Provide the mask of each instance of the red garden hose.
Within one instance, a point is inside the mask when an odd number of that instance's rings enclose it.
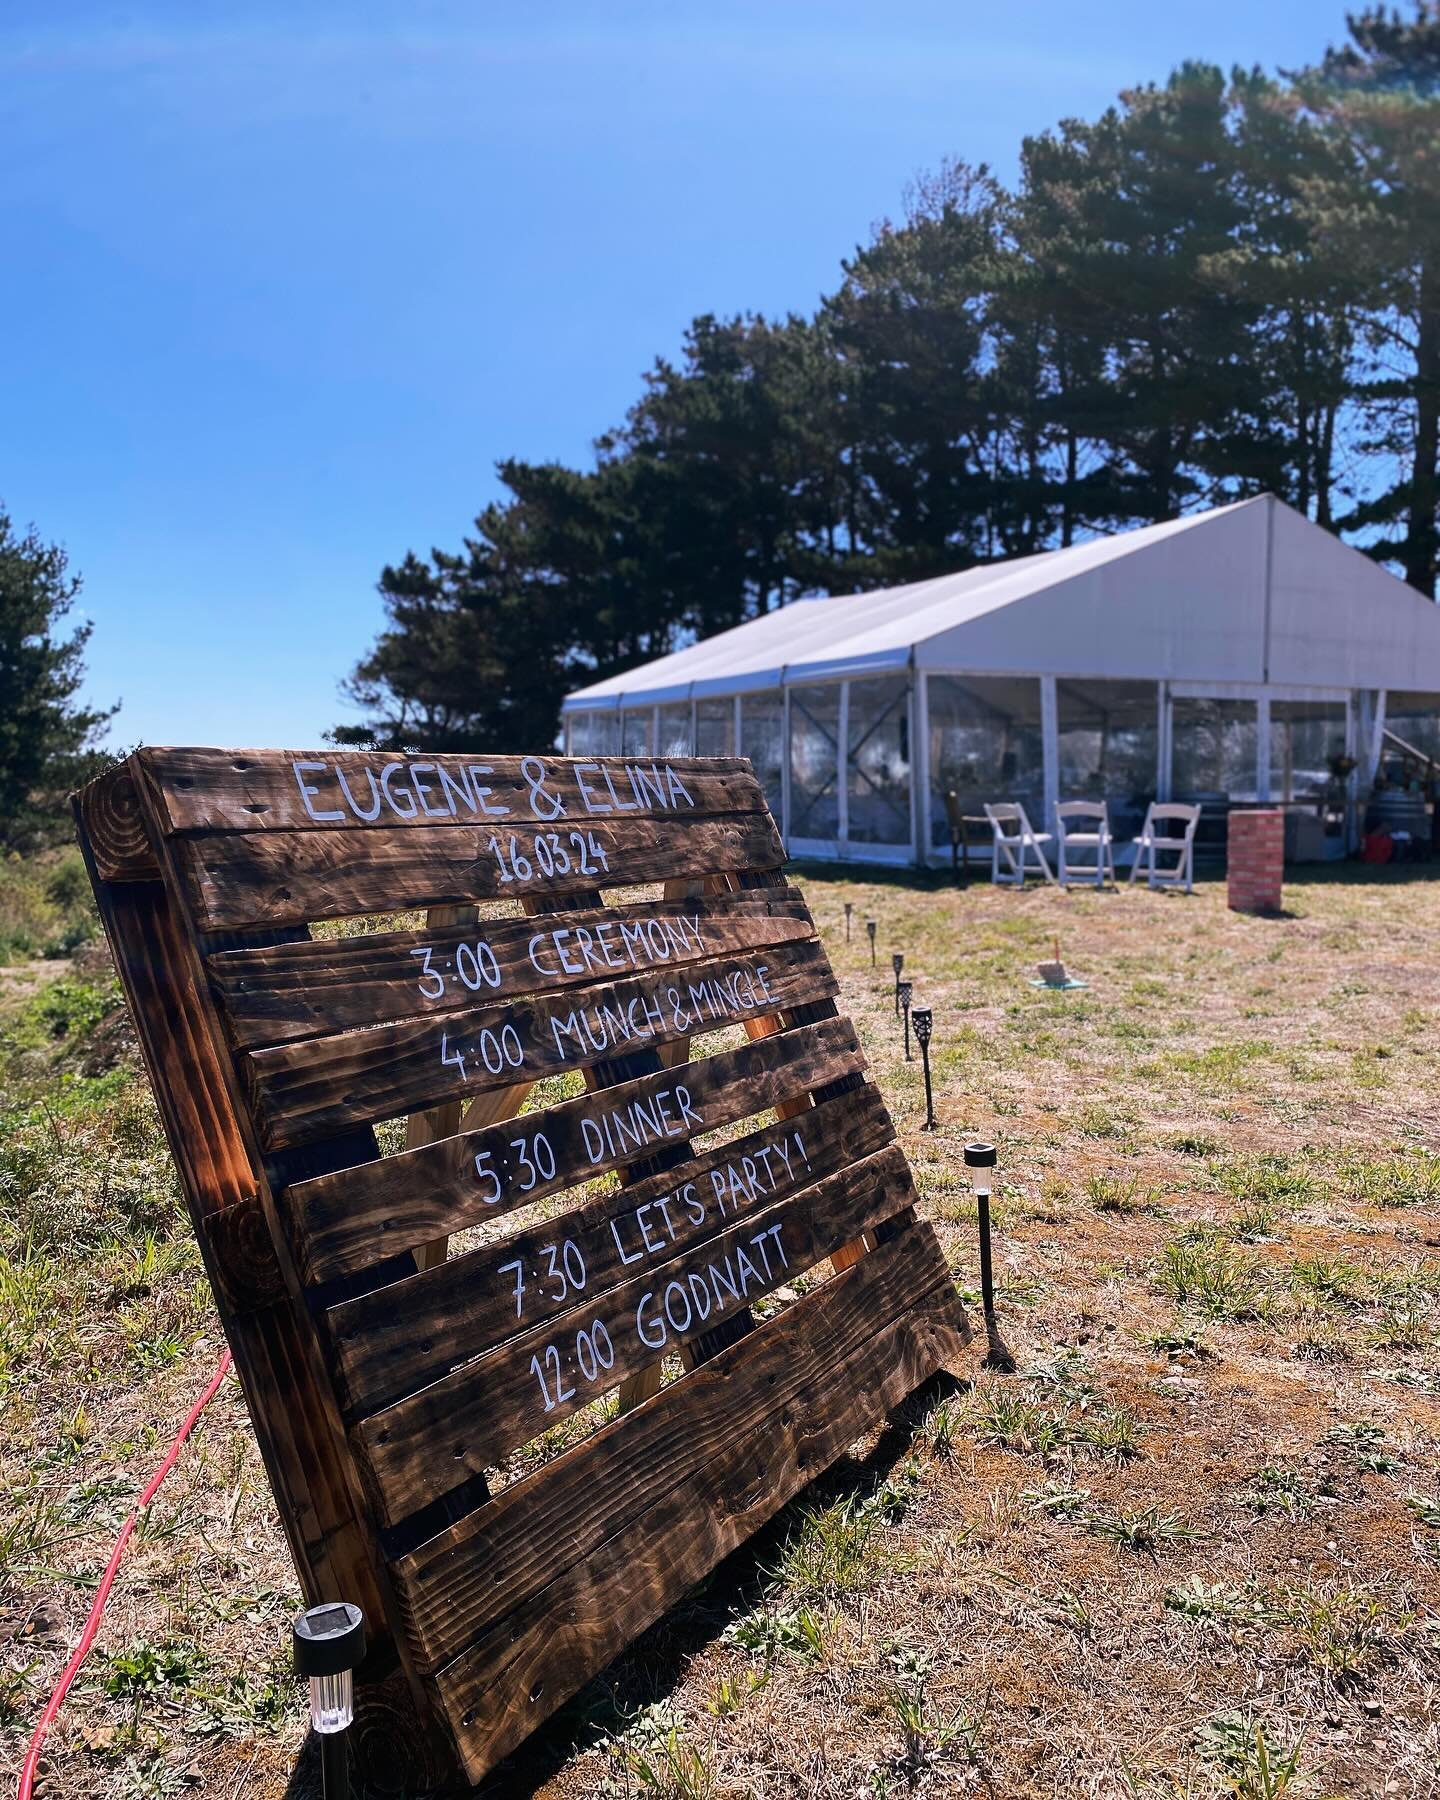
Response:
[[[227,1347],[208,1386],[196,1402],[173,1439],[165,1457],[124,1524],[102,1576],[77,1647],[50,1696],[33,1735],[20,1778],[17,1800],[31,1800],[41,1749],[61,1705],[97,1635],[125,1547],[144,1509],[150,1504],[204,1410],[221,1385],[232,1364],[231,1353]]]

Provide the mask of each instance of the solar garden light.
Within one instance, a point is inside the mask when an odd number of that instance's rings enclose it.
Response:
[[[342,1602],[311,1607],[296,1620],[292,1629],[295,1673],[308,1678],[311,1727],[320,1739],[324,1800],[348,1800],[350,1789],[347,1732],[354,1715],[353,1672],[365,1656],[364,1616],[358,1605]]]
[[[933,1105],[933,1096],[929,1057],[929,1046],[933,1025],[933,1013],[931,1007],[914,1008],[910,1016],[914,1027],[916,1040],[920,1047],[923,1068],[926,1103],[926,1119],[921,1129],[932,1131],[937,1128]]]
[[[912,1060],[910,1041],[911,1003],[913,995],[913,981],[904,980],[898,983],[899,1000],[904,1022],[904,1054],[906,1062]]]
[[[900,1009],[900,994],[901,974],[904,963],[904,953],[896,951],[892,955],[892,964],[895,980],[895,1014],[899,1017]]]
[[[848,944],[851,940],[852,918],[854,903],[847,900],[844,904],[845,928],[845,939]]]
[[[872,969],[876,964],[876,941],[877,923],[875,919],[871,918],[866,920],[866,929],[869,937],[872,962]]]
[[[984,1361],[986,1367],[1014,1373],[1016,1360],[1000,1338],[995,1317],[991,1248],[990,1199],[995,1180],[996,1152],[992,1144],[975,1142],[966,1145],[964,1151],[965,1166],[971,1171],[972,1188],[976,1199],[979,1235],[982,1302],[988,1349]]]

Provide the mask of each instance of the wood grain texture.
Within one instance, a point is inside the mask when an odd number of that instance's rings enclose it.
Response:
[[[286,1195],[298,1259],[308,1281],[328,1280],[356,1271],[368,1263],[552,1195],[582,1178],[636,1162],[661,1145],[733,1123],[864,1068],[851,1023],[837,1018],[713,1055],[677,1071],[664,1070],[547,1108],[543,1127],[555,1155],[557,1174],[529,1189],[519,1188],[509,1122],[477,1127],[439,1143],[293,1185]],[[504,1192],[490,1204],[490,1185],[477,1178],[477,1162],[501,1172]]]
[[[406,1120],[405,1143],[407,1148],[417,1148],[453,1135],[459,1128],[463,1111],[463,1101],[456,1099],[409,1115]],[[439,930],[453,928],[473,930],[478,920],[478,908],[468,906],[431,908],[427,914],[427,929]],[[448,1254],[448,1237],[440,1237],[416,1248],[414,1255],[419,1268],[423,1270],[443,1264]],[[229,952],[207,959],[213,987],[215,963]],[[308,938],[301,942],[308,946],[316,941]],[[276,946],[275,949],[290,949],[294,946]]]
[[[431,824],[403,830],[377,828],[361,838],[339,830],[238,833],[171,840],[197,920],[207,931],[254,924],[277,924],[534,894],[554,894],[663,881],[701,869],[723,871],[780,867],[784,850],[767,812],[744,815],[667,819],[643,817],[524,829],[521,835],[532,872],[529,879],[507,878],[509,832]],[[534,848],[536,834],[562,837],[563,873],[551,846],[552,873],[546,873]],[[504,863],[490,846],[492,837],[503,839]]]
[[[140,789],[132,768],[122,763],[89,782],[72,797],[72,808],[97,879],[110,883],[160,879],[158,857],[150,841],[140,800]]]
[[[476,1778],[905,1394],[941,1366],[958,1371],[968,1330],[932,1231],[914,1220],[914,1183],[848,1024],[835,1013],[836,984],[747,763],[144,750],[76,801],[88,855],[306,1598],[357,1598],[373,1619],[371,1774]],[[616,1384],[637,1404],[556,1461],[492,1498],[483,1471],[509,1450]],[[445,1238],[609,1170],[625,1184],[563,1215],[445,1261]],[[309,920],[430,908],[425,930],[311,944]],[[826,1259],[851,1265],[759,1327],[745,1304]],[[587,1094],[516,1119],[536,1077],[578,1067]],[[757,1040],[688,1065],[689,1038],[733,1019]],[[776,1109],[779,1118],[722,1147],[697,1152],[693,1138]],[[380,1159],[370,1123],[407,1114],[407,1150]],[[461,965],[484,936],[498,988],[468,990]],[[665,899],[604,908],[601,893],[658,882]],[[517,899],[527,918],[472,923],[477,901]],[[655,1393],[659,1354],[677,1347],[688,1373]],[[514,1051],[493,1062],[483,1034],[509,1030]],[[584,1266],[556,1282],[556,1241]],[[404,1680],[379,1686],[398,1646]],[[432,1755],[440,1711],[455,1738]]]
[[[378,1582],[378,1546],[362,1524],[349,1459],[312,1328],[298,1319],[257,1194],[262,1178],[246,1146],[229,1078],[207,1017],[197,953],[161,882],[104,882],[91,860],[97,900],[240,1381],[302,1586],[310,1602],[344,1593],[376,1616],[376,1644],[384,1651],[386,1614]],[[90,851],[83,809],[77,807],[83,849]]]
[[[840,1245],[914,1203],[914,1188],[903,1153],[893,1146],[747,1218],[698,1245],[569,1310],[360,1421],[351,1433],[363,1469],[368,1470],[378,1515],[391,1524],[439,1498],[449,1487],[495,1466],[504,1455],[602,1395],[657,1354],[713,1329],[715,1323],[806,1271]],[[586,1380],[586,1357],[577,1334],[584,1331],[593,1346],[595,1320],[604,1326],[613,1360],[591,1360],[594,1378]]]
[[[432,755],[326,749],[310,751],[146,747],[136,755],[153,788],[157,816],[165,833],[312,830],[381,830],[464,824],[499,829],[589,821],[628,813],[719,814],[764,812],[765,798],[747,759]]]
[[[252,1048],[419,1015],[427,1016],[670,967],[681,967],[721,952],[763,947],[813,937],[816,931],[802,897],[790,892],[623,906],[472,923],[443,926],[432,916],[456,909],[433,908],[428,929],[228,951],[209,959],[209,976],[227,1011],[237,1046]]]
[[[893,1141],[893,1126],[877,1090],[870,1087],[756,1131],[565,1214],[449,1259],[443,1265],[333,1307],[326,1315],[348,1412],[367,1413],[517,1334],[536,1330],[577,1303],[562,1247],[572,1245],[571,1267],[583,1270],[583,1305],[595,1307],[607,1289],[634,1276],[641,1265],[653,1273],[683,1251],[700,1245],[735,1221],[859,1162]],[[516,1299],[517,1275],[522,1285],[523,1327]]]
[[[707,1469],[759,1421],[779,1416],[812,1381],[823,1381],[828,1403],[844,1391],[837,1374],[851,1356],[866,1351],[886,1324],[938,1292],[930,1308],[955,1336],[946,1353],[958,1359],[969,1331],[929,1226],[916,1225],[758,1328],[750,1337],[666,1387],[652,1403],[616,1421],[391,1565],[417,1665],[428,1670],[452,1661],[486,1632],[508,1624],[572,1564],[587,1564],[605,1543],[693,1473]],[[764,1441],[770,1448],[783,1433],[770,1431]],[[846,1384],[863,1396],[869,1382]],[[876,1354],[873,1367],[883,1372],[886,1359]],[[951,1364],[937,1358],[929,1372]]]
[[[537,1604],[496,1629],[434,1678],[470,1778],[479,1778],[769,1520],[850,1446],[937,1372],[960,1359],[961,1334],[943,1314],[944,1293],[916,1295],[901,1315],[875,1327],[869,1346],[823,1371],[805,1364],[811,1378],[786,1405],[768,1411],[739,1407],[735,1439],[711,1463],[633,1518],[585,1564],[572,1564],[537,1597]]]
[[[833,995],[838,986],[819,942],[798,941],[704,960],[679,971],[595,984],[502,1007],[486,1007],[437,1018],[411,1019],[250,1052],[243,1059],[265,1141],[274,1148],[484,1090],[613,1060],[701,1030],[708,1030]]]

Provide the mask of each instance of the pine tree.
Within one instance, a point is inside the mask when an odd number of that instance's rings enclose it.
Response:
[[[1258,71],[1236,71],[1231,80],[1230,105],[1239,179],[1240,217],[1232,248],[1210,259],[1209,272],[1222,286],[1252,302],[1256,310],[1251,340],[1261,412],[1228,421],[1221,453],[1232,469],[1253,485],[1277,493],[1327,527],[1334,523],[1345,421],[1353,395],[1354,321],[1365,296],[1359,271],[1318,241],[1304,213],[1304,199],[1317,181],[1344,179],[1345,158],[1331,135],[1306,116],[1293,88]]]
[[[85,677],[84,654],[93,627],[86,621],[64,636],[61,626],[81,589],[80,578],[70,572],[63,548],[43,543],[33,529],[18,535],[8,514],[0,508],[0,842],[14,849],[32,848],[69,835],[66,793],[99,771],[109,759],[97,743],[118,708],[92,709],[76,700]]]
[[[1298,77],[1296,86],[1312,116],[1327,129],[1343,172],[1324,171],[1306,186],[1305,207],[1311,227],[1328,255],[1366,273],[1370,291],[1360,328],[1371,353],[1359,390],[1370,422],[1369,450],[1372,467],[1389,461],[1399,472],[1386,484],[1372,486],[1341,524],[1373,534],[1366,547],[1378,557],[1399,562],[1409,583],[1434,596],[1437,576],[1437,506],[1440,502],[1440,0],[1417,0],[1412,18],[1379,6],[1348,17],[1349,44],[1329,50],[1319,67]]]
[[[821,308],[837,354],[845,467],[840,580],[846,585],[877,585],[943,573],[993,554],[986,507],[994,484],[995,431],[984,380],[986,293],[1002,196],[986,168],[953,163],[911,191],[906,220],[879,225],[872,241],[844,264],[845,283]]]

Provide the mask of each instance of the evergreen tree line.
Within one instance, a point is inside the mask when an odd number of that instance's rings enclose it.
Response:
[[[1411,16],[1375,9],[1348,19],[1348,40],[1306,71],[1278,76],[1187,62],[1163,83],[1128,91],[1096,121],[1069,120],[1023,143],[1014,188],[959,160],[913,185],[901,219],[880,223],[813,316],[696,318],[677,359],[658,359],[622,425],[598,440],[592,468],[502,461],[503,499],[484,509],[459,551],[412,555],[382,572],[388,626],[344,686],[364,721],[336,729],[336,740],[390,746],[540,748],[553,741],[564,693],[780,606],[804,592],[864,590],[1030,553],[1270,490],[1365,549],[1433,597],[1437,578],[1437,463],[1440,459],[1440,0],[1417,0]]]

